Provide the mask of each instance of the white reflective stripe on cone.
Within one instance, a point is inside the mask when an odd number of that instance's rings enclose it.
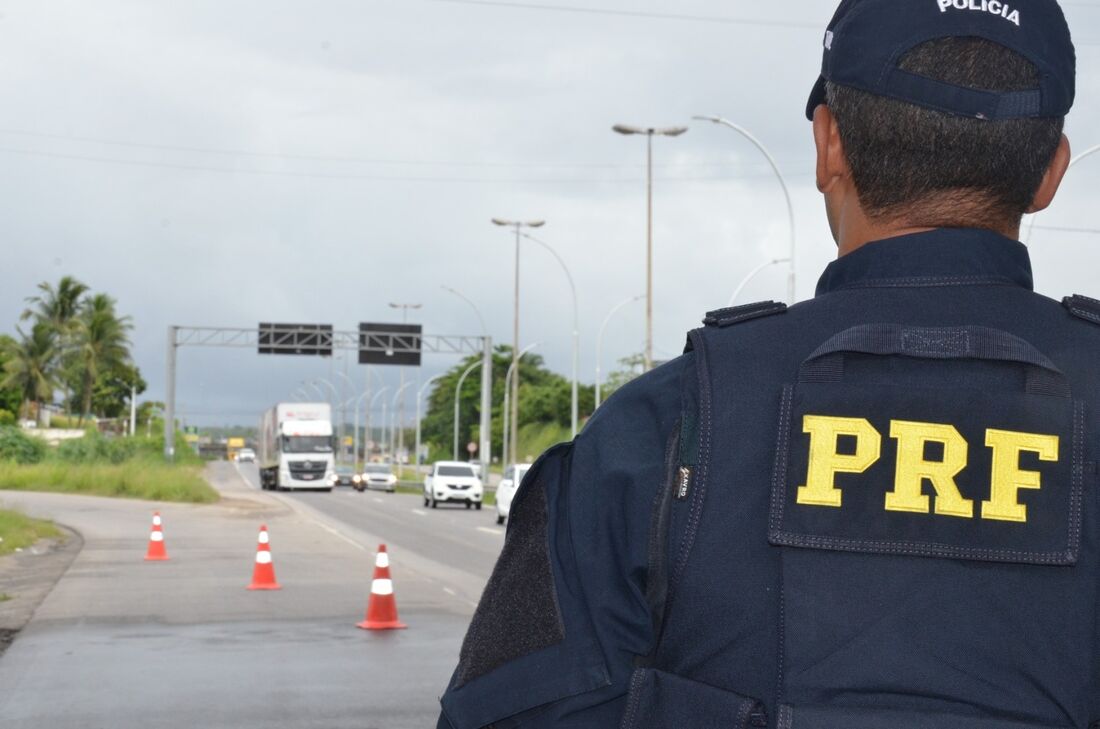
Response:
[[[268,532],[262,531],[259,535],[259,544],[269,544],[269,537]]]
[[[162,520],[160,516],[156,514],[153,518],[153,522],[152,523],[157,526],[159,526],[162,524]]]
[[[382,568],[388,568],[390,564],[388,553],[384,552],[380,552],[377,556],[376,562],[376,566]]]
[[[393,595],[393,585],[391,579],[375,579],[372,584],[372,594],[379,595]]]
[[[270,552],[266,551],[258,551],[256,557],[256,563],[261,564],[270,564],[272,561],[272,557]]]
[[[154,542],[161,542],[164,540],[163,533],[158,531],[151,532],[150,540]]]

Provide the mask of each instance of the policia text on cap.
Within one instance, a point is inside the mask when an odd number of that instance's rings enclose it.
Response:
[[[1100,725],[1100,301],[1072,295],[1059,302],[1034,294],[1028,251],[1017,239],[1022,215],[1051,205],[1071,157],[1062,125],[1075,97],[1075,53],[1064,17],[1055,0],[843,0],[824,36],[822,70],[807,107],[817,151],[816,178],[840,256],[823,272],[814,298],[791,307],[769,302],[710,312],[681,357],[623,387],[597,412],[574,442],[549,450],[529,472],[514,502],[506,545],[469,629],[453,679],[442,698],[441,729],[584,727],[639,729],[774,727],[782,729],[1084,729]]]

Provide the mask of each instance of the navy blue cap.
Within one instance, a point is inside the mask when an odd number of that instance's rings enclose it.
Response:
[[[1073,104],[1075,92],[1076,56],[1068,25],[1057,0],[842,0],[826,32],[821,76],[810,95],[806,116],[812,120],[815,107],[824,103],[826,81],[954,115],[993,120],[1066,116]],[[978,37],[997,43],[1029,59],[1039,69],[1040,79],[1037,89],[1009,92],[995,92],[961,87],[907,72],[898,68],[899,61],[908,51],[925,42],[946,37]]]

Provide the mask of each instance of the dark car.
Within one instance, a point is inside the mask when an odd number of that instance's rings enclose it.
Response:
[[[333,486],[351,486],[357,490],[362,491],[364,487],[360,476],[353,466],[340,464],[334,467]]]

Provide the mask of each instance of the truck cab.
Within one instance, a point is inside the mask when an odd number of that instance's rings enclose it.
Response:
[[[266,414],[261,424],[260,470],[262,487],[266,490],[295,489],[313,489],[331,491],[335,467],[333,429],[328,404],[280,404]]]

